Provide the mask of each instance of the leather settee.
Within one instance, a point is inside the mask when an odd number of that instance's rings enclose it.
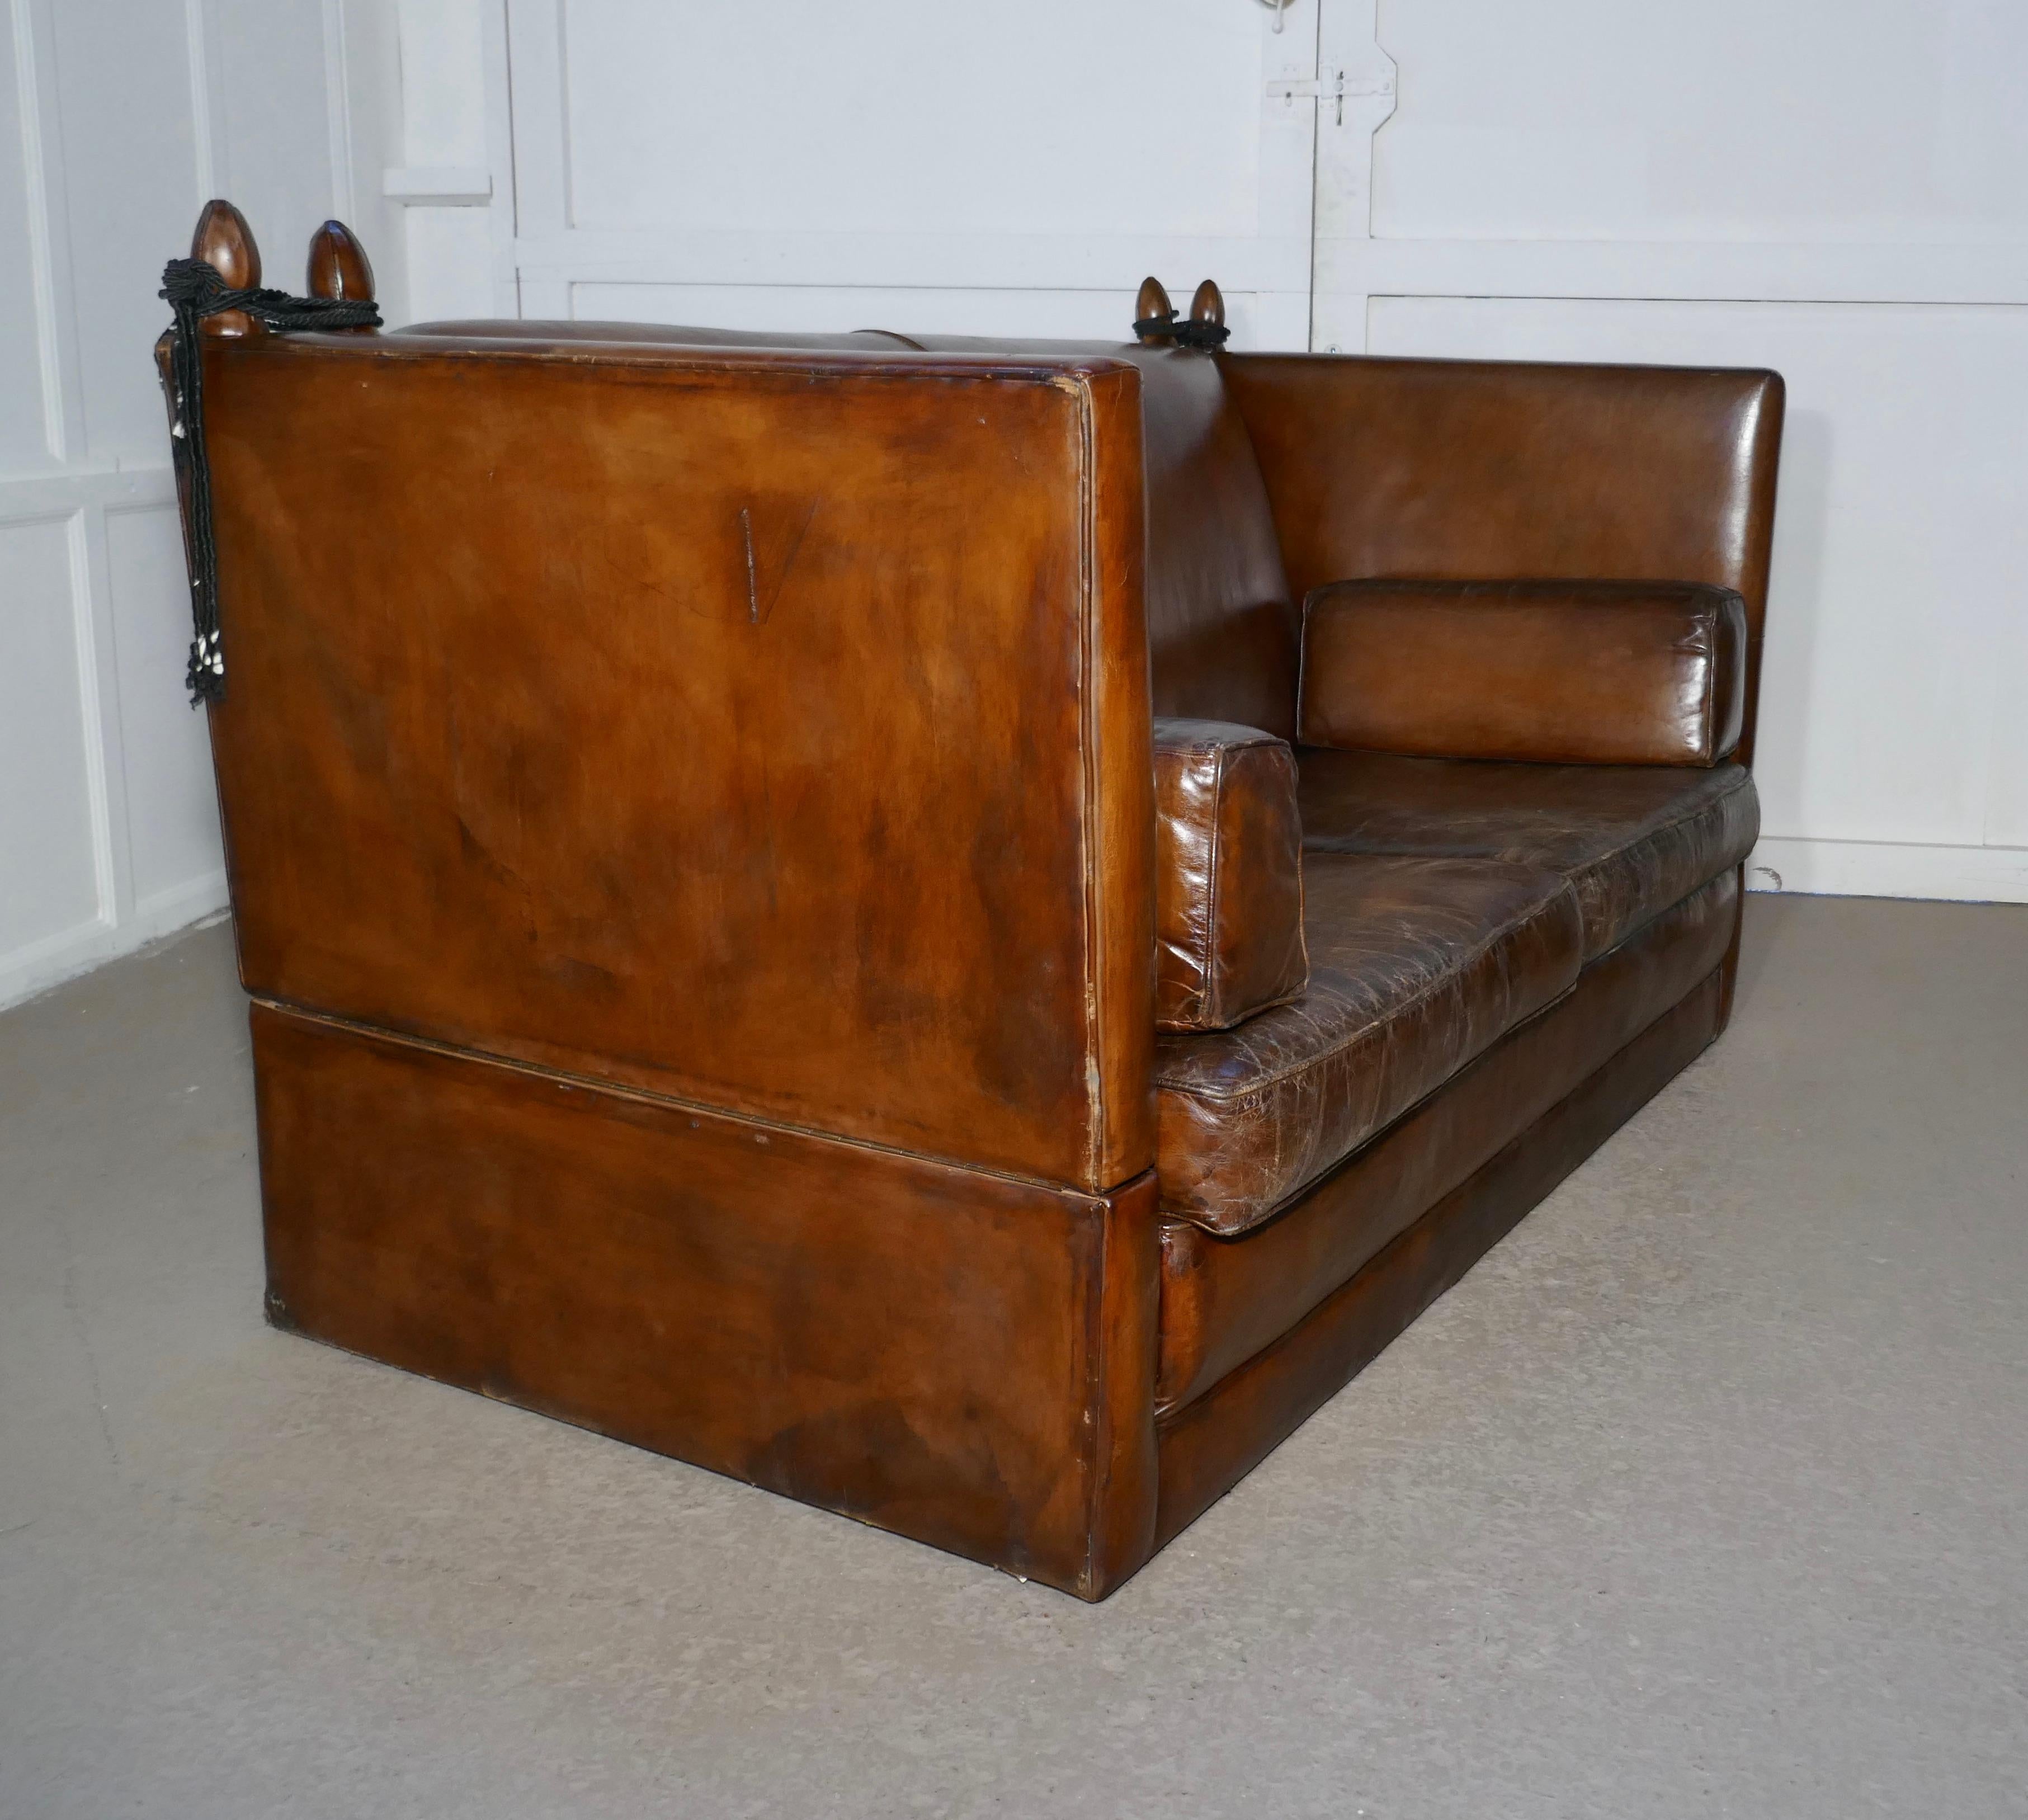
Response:
[[[251,998],[271,1320],[279,1326],[683,1459],[1092,1599],[1105,1596],[1249,1471],[1725,1027],[1738,954],[1742,864],[1758,827],[1749,766],[1783,400],[1774,373],[1214,352],[1221,305],[1207,285],[1186,322],[1144,291],[1141,341],[1106,346],[511,320],[285,335],[230,316],[207,321],[200,353],[226,688],[210,712],[242,981]],[[365,257],[335,224],[313,242],[313,292],[370,296]],[[259,280],[244,221],[214,204],[195,249],[235,286]]]

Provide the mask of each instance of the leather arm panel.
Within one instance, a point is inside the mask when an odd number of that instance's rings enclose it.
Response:
[[[460,1048],[794,1127],[1090,1191],[1132,1178],[1153,1161],[1153,847],[1138,373],[1097,359],[638,345],[474,335],[208,338],[204,352],[230,690],[211,715],[245,984],[276,1001]]]
[[[1427,756],[1538,762],[1712,766],[1738,745],[1745,701],[1745,604],[1735,590],[1686,582],[1360,580],[1319,588],[1307,601],[1299,735],[1308,745]]]
[[[1309,973],[1302,925],[1301,832],[1297,804],[1297,770],[1287,742],[1256,729],[1216,721],[1158,718],[1153,723],[1156,844],[1156,1024],[1169,1030],[1220,1030],[1301,993]]]

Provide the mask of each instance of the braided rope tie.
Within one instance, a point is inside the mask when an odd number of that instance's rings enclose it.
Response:
[[[1173,309],[1159,314],[1135,320],[1132,326],[1137,338],[1142,341],[1173,339],[1179,346],[1214,350],[1224,345],[1231,331],[1222,324],[1180,317]]]
[[[193,706],[224,699],[225,665],[220,633],[217,564],[205,424],[198,324],[205,317],[236,309],[279,332],[379,327],[382,320],[372,301],[301,298],[271,289],[233,289],[208,261],[181,258],[168,262],[159,295],[172,305],[171,361],[172,451],[185,503],[190,547],[194,634],[185,677]]]

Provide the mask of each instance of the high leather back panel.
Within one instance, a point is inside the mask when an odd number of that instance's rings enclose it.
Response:
[[[1699,581],[1737,590],[1745,604],[1749,650],[1741,761],[1751,754],[1783,405],[1781,377],[1767,372],[1242,353],[1220,357],[1229,387],[1247,424],[1267,484],[1291,586],[1298,600],[1325,583],[1376,576],[1490,580],[1536,577]]]
[[[1286,739],[1293,736],[1300,611],[1292,602],[1265,486],[1244,423],[1229,396],[1216,359],[1200,351],[1136,350],[1131,357],[1142,371],[1149,543],[1148,601],[1154,710],[1157,716],[1215,719],[1260,728]]]
[[[924,336],[916,344],[929,350],[1016,353],[1076,353],[1129,361],[1142,372],[1148,536],[1146,601],[1154,712],[1160,716],[1222,720],[1293,737],[1301,618],[1287,583],[1266,486],[1245,423],[1228,393],[1219,358],[1199,350],[1125,345]]]
[[[257,993],[387,1027],[833,1134],[1075,1185],[1111,1185],[1151,1161],[1152,830],[1135,378],[1105,363],[594,346],[566,339],[328,335],[208,342],[207,388],[229,679],[213,723],[245,983]]]

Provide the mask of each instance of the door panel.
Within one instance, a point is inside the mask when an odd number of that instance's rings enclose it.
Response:
[[[1153,271],[1181,301],[1208,275],[1244,305],[1231,322],[1241,345],[1300,347],[1308,342],[1315,101],[1285,91],[1316,74],[1316,0],[1293,0],[1281,20],[1255,0],[1037,0],[1017,13],[868,0],[849,7],[799,0],[757,9],[686,0],[509,0],[504,86],[510,83],[516,208],[509,260],[521,313],[672,320],[672,312],[706,312],[698,320],[775,327],[887,326],[948,332],[1127,335],[1138,284]]]
[[[1706,0],[1697,7],[1631,7],[1621,0],[1560,0],[1554,7],[1516,7],[1508,0],[1413,0],[1387,9],[1383,41],[1411,76],[1401,112],[1375,143],[1374,227],[1387,238],[1599,238],[1825,242],[2021,235],[2028,231],[2028,111],[2018,105],[2020,72],[2028,64],[2028,8],[1919,0]]]

